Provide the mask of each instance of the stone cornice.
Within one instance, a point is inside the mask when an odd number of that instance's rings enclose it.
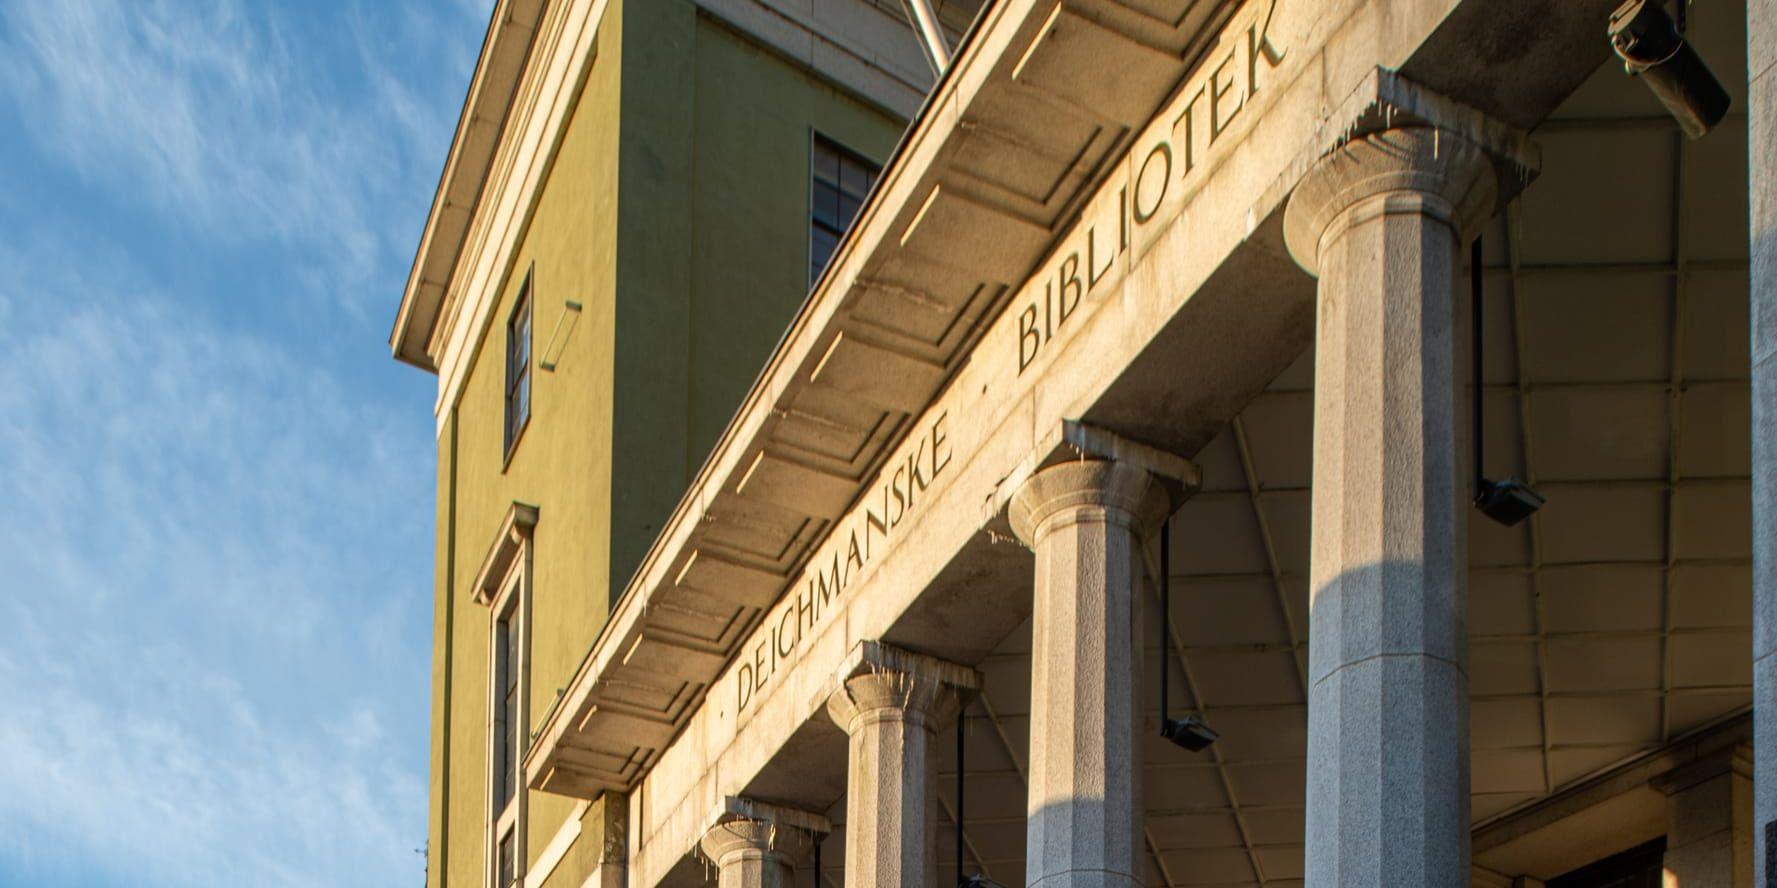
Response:
[[[437,371],[436,357],[430,346],[446,291],[464,243],[472,214],[478,206],[504,122],[529,50],[544,0],[501,0],[495,7],[423,232],[389,340],[394,358],[429,371]]]

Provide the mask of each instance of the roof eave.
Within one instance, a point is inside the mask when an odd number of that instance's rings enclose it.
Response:
[[[530,47],[543,0],[499,0],[493,11],[414,258],[389,338],[392,358],[429,372],[438,373],[438,364],[429,347],[435,335],[451,276],[466,242],[474,206],[479,202],[508,110],[514,100],[517,81]],[[486,126],[494,121],[493,137],[471,138],[477,125]],[[466,186],[474,189],[467,202],[450,198]],[[446,210],[460,209],[458,220],[446,219]],[[500,83],[489,82],[494,72],[500,72]]]

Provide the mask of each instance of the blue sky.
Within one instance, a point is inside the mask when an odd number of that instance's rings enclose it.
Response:
[[[0,885],[420,885],[423,871],[431,592],[434,378],[389,359],[385,340],[487,21],[486,0],[165,0],[0,0],[0,449]]]

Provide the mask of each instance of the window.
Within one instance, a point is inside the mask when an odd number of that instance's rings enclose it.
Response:
[[[851,224],[880,171],[878,166],[818,133],[814,136],[811,153],[810,260],[809,275],[810,287],[816,282],[833,255],[840,239]]]
[[[508,456],[528,420],[530,399],[532,323],[531,277],[527,275],[507,324],[504,431],[504,453]]]
[[[1547,881],[1547,888],[1660,888],[1663,883],[1666,838],[1662,837]]]
[[[495,604],[491,658],[490,796],[489,837],[493,852],[490,870],[493,888],[509,888],[522,884],[522,862],[524,802],[523,759],[527,739],[524,697],[525,671],[523,569],[517,567]]]

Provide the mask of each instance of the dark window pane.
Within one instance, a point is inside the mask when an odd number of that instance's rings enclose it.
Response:
[[[831,259],[844,232],[854,221],[877,174],[877,166],[817,134],[814,141],[811,158],[810,269],[810,285],[816,281]]]
[[[499,866],[496,884],[501,888],[505,888],[517,884],[515,837],[511,831],[501,837],[498,850]]]
[[[823,269],[832,256],[837,244],[837,237],[827,229],[817,226],[812,231],[811,258],[811,264],[816,270],[816,277],[818,277],[819,270]]]
[[[519,725],[517,684],[519,676],[518,633],[510,618],[502,618],[496,623],[495,686],[500,692],[496,702],[493,758],[496,815],[504,809],[516,791],[516,775],[519,746],[518,737]]]
[[[814,146],[812,167],[814,176],[837,182],[839,178],[839,156],[832,146],[823,140],[817,138]]]
[[[840,204],[841,200],[838,190],[831,185],[817,180],[813,185],[811,193],[811,210],[814,221],[832,228],[841,227]]]
[[[1548,888],[1659,888],[1663,884],[1665,841],[1662,837],[1547,881]]]
[[[504,445],[509,450],[528,415],[528,388],[531,351],[531,281],[527,278],[522,287],[512,314],[508,321],[506,355]]]
[[[861,197],[867,193],[871,183],[872,171],[863,164],[849,160],[841,165],[841,185],[844,190],[850,193]]]

